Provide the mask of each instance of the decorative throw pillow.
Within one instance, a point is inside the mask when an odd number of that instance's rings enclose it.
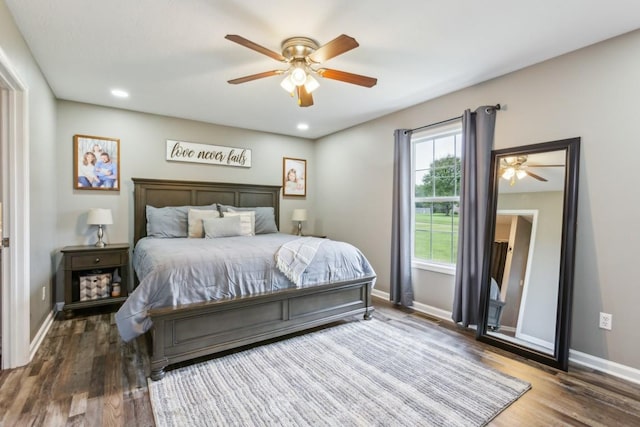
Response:
[[[242,235],[242,228],[240,215],[233,217],[226,217],[211,219],[203,219],[203,224],[205,236],[206,239],[216,238],[240,236]]]
[[[240,217],[241,227],[241,234],[247,236],[251,236],[255,235],[255,212],[251,211],[246,212],[224,212],[222,217]]]
[[[218,206],[214,204],[205,206],[171,206],[158,208],[148,205],[146,206],[147,234],[148,237],[166,238],[176,238],[187,237],[188,233],[188,209],[193,208],[207,210],[216,210]]]
[[[242,208],[225,205],[219,205],[220,212],[244,212],[255,211],[255,234],[259,234],[278,233],[278,228],[275,219],[274,207],[262,207]]]
[[[210,219],[219,218],[220,214],[217,210],[209,210],[193,209],[189,209],[188,214],[188,238],[203,238],[205,234],[203,226],[203,219]]]

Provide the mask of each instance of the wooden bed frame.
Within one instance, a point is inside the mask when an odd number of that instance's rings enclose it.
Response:
[[[154,380],[162,379],[168,365],[304,330],[363,313],[365,319],[369,319],[373,310],[371,299],[371,291],[375,275],[360,279],[333,283],[307,288],[293,288],[257,295],[157,309],[148,312],[154,325],[150,331],[152,346],[150,378]],[[134,186],[134,244],[146,234],[146,205],[157,207],[191,205],[208,205],[216,203],[241,207],[254,207],[263,206],[274,207],[276,222],[279,226],[280,186],[256,185],[133,178]]]

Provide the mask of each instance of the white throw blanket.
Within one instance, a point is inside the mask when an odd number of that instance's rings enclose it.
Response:
[[[313,259],[317,251],[319,246],[323,243],[324,239],[311,237],[303,237],[283,244],[275,254],[275,259],[279,270],[297,286],[300,286],[302,276],[304,272]]]

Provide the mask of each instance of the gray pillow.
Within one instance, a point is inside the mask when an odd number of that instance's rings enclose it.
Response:
[[[241,218],[238,216],[233,216],[229,217],[225,217],[209,219],[202,219],[205,234],[205,238],[209,239],[213,238],[230,237],[243,235],[242,232]]]
[[[244,211],[255,211],[255,234],[261,234],[276,233],[279,231],[275,221],[275,212],[273,207],[260,207],[242,208],[229,205],[224,205],[218,204],[218,207],[221,213],[229,211],[241,212]]]
[[[147,237],[168,238],[187,237],[188,233],[188,211],[192,208],[206,210],[212,210],[217,209],[217,204],[202,206],[171,206],[158,208],[148,205],[146,206],[147,232]]]

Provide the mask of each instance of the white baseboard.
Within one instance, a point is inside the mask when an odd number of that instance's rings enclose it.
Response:
[[[414,302],[414,305],[412,307],[415,311],[435,317],[442,320],[452,322],[451,312],[444,310],[431,306],[417,302]],[[372,291],[372,295],[379,298],[389,301],[390,297],[389,293],[374,289]]]
[[[578,351],[570,349],[569,356],[569,361],[579,365],[587,367],[625,380],[640,384],[640,370],[624,365]],[[413,309],[419,312],[447,321],[452,322],[451,316],[451,312],[427,305],[422,303],[414,302]],[[389,293],[374,289],[372,295],[382,299],[389,300]]]
[[[413,309],[418,312],[429,315],[436,318],[453,323],[452,317],[452,313],[449,311],[443,310],[435,307],[420,303],[414,302]]]
[[[522,334],[517,334],[516,339],[520,339],[539,346],[548,350],[549,350],[552,354],[555,346],[555,344],[530,335],[520,333]]]
[[[590,355],[576,350],[570,349],[569,356],[570,361],[576,364],[591,368],[604,373],[612,375],[634,383],[640,384],[640,370],[605,359]]]
[[[36,353],[39,347],[53,324],[55,313],[54,311],[50,311],[45,320],[38,331],[38,332],[30,344],[29,355],[29,361],[31,361]]]

